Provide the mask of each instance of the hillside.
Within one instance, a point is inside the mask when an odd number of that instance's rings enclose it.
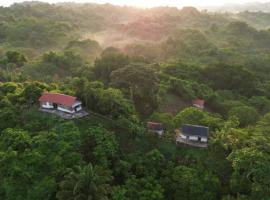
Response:
[[[52,5],[37,2],[35,3],[29,3],[15,4],[7,8],[1,8],[1,36],[2,46],[12,48],[16,47],[22,49],[31,56],[52,49],[65,47],[66,41],[82,39],[93,39],[101,43],[103,47],[107,47],[111,44],[120,43],[120,47],[127,45],[148,41],[153,42],[159,41],[165,39],[179,29],[199,29],[203,31],[207,30],[213,25],[223,28],[227,24],[236,19],[242,20],[251,25],[268,28],[269,24],[268,15],[260,13],[248,15],[248,13],[240,13],[239,15],[229,14],[206,13],[197,11],[195,8],[187,7],[180,10],[174,8],[164,7],[149,9],[137,9],[130,7],[124,8],[108,4],[104,5],[92,4],[58,4]],[[31,51],[31,47],[39,50],[37,51]],[[258,20],[253,19],[252,16]]]
[[[266,12],[266,13],[270,12],[270,3],[268,2],[264,3],[256,2],[255,1],[253,2],[240,4],[234,3],[236,4],[226,4],[222,6],[212,7],[208,7],[204,8],[210,11],[219,12],[233,12],[231,13],[243,12],[247,11],[254,12]]]
[[[256,6],[251,7],[255,10],[233,13],[201,11],[193,7],[185,7],[181,9],[166,7],[147,9],[117,6],[109,4],[79,4],[71,3],[51,4],[36,2],[24,2],[0,9],[0,199],[9,200],[180,200],[270,200],[270,64],[270,14],[256,11]],[[80,115],[82,110],[90,115]],[[60,116],[70,116],[68,121]]]

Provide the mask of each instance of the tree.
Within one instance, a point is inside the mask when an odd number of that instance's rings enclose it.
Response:
[[[100,54],[102,50],[102,49],[98,42],[96,41],[87,39],[87,40],[78,41],[78,40],[73,41],[69,42],[66,48],[66,50],[78,52],[82,57],[83,58],[88,61],[92,63],[95,61],[95,60]]]
[[[44,200],[53,198],[54,195],[57,190],[57,182],[63,175],[66,169],[81,164],[81,155],[77,152],[79,147],[79,138],[78,131],[70,125],[62,124],[56,130],[52,131],[51,130],[43,132],[31,132],[18,129],[11,129],[11,128],[4,130],[0,136],[0,191],[3,191],[4,199],[40,199]],[[2,198],[1,193],[0,196]]]
[[[259,113],[264,115],[265,114],[270,111],[270,99],[269,101],[266,97],[262,96],[253,96],[253,97],[249,99],[249,104],[258,110]]]
[[[221,64],[210,66],[202,70],[202,75],[204,82],[212,88],[222,90],[231,90],[237,93],[239,93],[248,97],[250,97],[257,93],[258,93],[257,87],[258,83],[258,80],[254,74],[254,73],[245,68],[241,66],[237,66]]]
[[[107,85],[108,85],[110,81],[110,77],[112,72],[123,67],[124,67],[129,64],[129,57],[121,53],[119,50],[112,47],[104,50],[105,51],[101,54],[101,58],[96,59],[94,69],[93,69],[95,76],[95,78],[104,82],[106,86]]]
[[[250,195],[255,199],[266,199],[270,197],[269,187],[270,183],[270,179],[268,171],[270,170],[270,157],[268,153],[265,153],[255,148],[247,147],[240,149],[233,152],[229,155],[228,159],[232,162],[232,166],[234,170],[231,181],[231,188],[234,193],[238,193],[246,195]]]
[[[57,199],[62,200],[85,199],[100,200],[105,200],[109,199],[110,186],[109,183],[112,179],[110,172],[98,166],[93,166],[91,163],[86,166],[81,167],[79,166],[72,170],[65,176],[63,181],[60,184],[60,191],[56,194]]]
[[[167,183],[168,191],[170,191],[170,199],[176,200],[180,197],[183,199],[190,200],[205,199],[203,198],[204,194],[204,190],[203,185],[200,181],[197,175],[197,171],[194,169],[184,166],[177,166],[179,167],[175,167],[171,175],[169,182]]]
[[[38,185],[42,180],[46,180],[39,177],[39,183],[34,181],[36,181],[37,172],[36,170],[37,164],[40,160],[40,154],[37,152],[31,150],[33,142],[28,132],[22,130],[16,129],[6,129],[0,136],[0,175],[0,190],[4,191],[4,199],[17,199],[21,200],[29,197],[34,194],[33,185],[34,183],[37,191]],[[50,197],[52,190],[49,190],[49,187],[46,187],[45,192],[39,194],[41,198],[42,195]]]
[[[69,71],[74,71],[74,69],[79,67],[83,65],[83,61],[79,55],[72,51],[64,51],[63,53],[59,53],[51,51],[52,52],[46,53],[44,54],[42,58],[43,62],[45,62],[53,64],[59,68],[62,69]]]
[[[133,176],[126,181],[126,182],[124,186],[114,188],[112,195],[112,199],[115,200],[119,199],[124,200],[163,200],[164,198],[163,194],[164,190],[157,180],[152,177],[146,176],[148,177],[141,178],[137,178]]]
[[[4,83],[0,83],[0,91],[4,93],[5,94],[10,93],[14,93],[21,87],[19,87],[20,85],[14,82],[6,82]]]
[[[171,36],[162,44],[162,48],[165,49],[166,57],[169,58],[174,57],[172,58],[187,57],[192,54],[195,55],[199,56],[200,55],[211,54],[215,53],[216,49],[215,45],[211,43],[208,39],[203,33],[198,30],[190,29],[184,29],[176,32]]]
[[[156,178],[160,177],[162,172],[166,166],[165,163],[166,163],[165,160],[164,156],[161,152],[156,149],[153,150],[149,152],[144,156],[140,159],[137,160],[134,164],[135,172],[136,176],[140,177],[149,176]]]
[[[240,125],[240,126],[244,127],[248,125],[255,124],[258,119],[258,115],[257,111],[253,107],[245,106],[237,106],[239,107],[235,107],[231,108],[228,114],[228,116],[235,116],[239,119]]]
[[[49,89],[49,86],[45,84],[38,82],[27,82],[29,83],[25,83],[24,89],[22,93],[22,95],[27,103],[31,105],[32,104],[37,103],[39,98],[44,90]]]
[[[115,159],[117,155],[118,149],[118,143],[116,139],[114,134],[111,132],[102,127],[94,127],[90,129],[83,135],[83,136],[81,149],[84,157],[85,162],[91,162],[97,164],[98,164],[104,167],[108,167]]]
[[[131,100],[134,102],[136,109],[140,114],[144,115],[148,115],[152,113],[155,108],[157,108],[158,103],[158,99],[157,95],[158,91],[158,80],[154,70],[150,67],[139,64],[129,65],[123,68],[118,69],[111,74],[111,85],[120,88],[125,91],[125,93],[129,95]]]
[[[180,127],[185,124],[189,124],[198,125],[207,126],[212,130],[220,129],[222,127],[222,123],[223,121],[217,114],[217,116],[209,114],[209,113],[197,108],[193,107],[190,107],[185,109],[180,112],[175,116],[174,121],[176,127]]]
[[[1,108],[0,117],[0,132],[5,129],[8,128],[12,128],[17,126],[19,122],[19,115],[18,110],[13,106],[11,105],[3,108]]]
[[[155,112],[155,114],[154,112],[150,118],[150,120],[155,121],[162,123],[165,128],[170,131],[174,129],[175,127],[174,121],[173,119],[173,115],[170,113],[159,113]]]
[[[85,82],[84,85],[83,91],[82,98],[89,109],[104,115],[106,115],[112,118],[117,119],[123,117],[130,118],[134,114],[135,110],[131,102],[124,98],[124,97],[122,93],[119,89],[112,88],[104,89],[104,85],[102,83],[98,82]],[[80,93],[81,88],[77,88],[80,90],[75,93]]]
[[[204,112],[197,108],[191,107],[186,109],[185,109],[176,115],[174,120],[176,125],[179,126],[183,125],[184,124],[195,124],[200,125],[200,122],[201,120],[204,116]]]
[[[14,151],[22,152],[31,147],[31,139],[27,132],[22,130],[16,130],[9,128],[2,132],[2,133],[0,136],[0,149],[3,151],[9,150],[10,149]]]
[[[6,53],[6,57],[2,62],[7,65],[8,64],[12,64],[16,67],[15,68],[23,66],[27,61],[26,57],[22,54],[20,52],[14,51],[7,51]]]

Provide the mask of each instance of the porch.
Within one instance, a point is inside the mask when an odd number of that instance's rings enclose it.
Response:
[[[203,148],[207,148],[208,146],[209,145],[205,142],[198,142],[186,139],[180,138],[182,137],[177,137],[176,139],[176,143],[179,143],[192,146],[197,147]]]
[[[83,110],[78,111],[80,112],[71,113],[67,113],[59,110],[53,109],[51,109],[39,108],[40,111],[56,115],[64,119],[70,119],[81,118],[86,116],[90,114],[89,113]]]

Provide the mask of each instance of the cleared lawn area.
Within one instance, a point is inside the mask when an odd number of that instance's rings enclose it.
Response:
[[[169,113],[176,114],[180,111],[186,108],[191,106],[191,102],[187,102],[185,101],[181,98],[180,97],[170,93],[168,93],[163,97],[162,102],[163,102],[159,108],[159,112],[163,113],[164,112]]]

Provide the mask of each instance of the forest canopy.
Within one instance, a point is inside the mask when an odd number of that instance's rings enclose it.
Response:
[[[55,4],[36,2],[25,2],[6,7],[0,7],[0,199],[15,200],[55,200],[89,200],[180,200],[270,200],[270,55],[270,13],[264,12],[215,13],[190,7],[181,9],[166,7],[143,9],[110,5],[65,3]],[[43,92],[60,93],[77,97],[82,103],[82,108],[90,114],[86,117],[67,120],[52,114],[40,112],[39,99]],[[199,148],[175,143],[175,131],[187,124],[209,127],[207,148]],[[146,122],[161,123],[165,135],[159,136],[148,132]],[[205,109],[200,109],[192,106],[194,100],[205,101]]]

